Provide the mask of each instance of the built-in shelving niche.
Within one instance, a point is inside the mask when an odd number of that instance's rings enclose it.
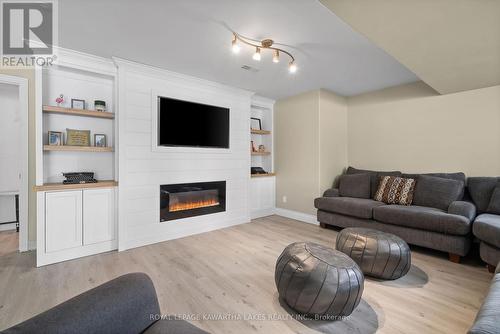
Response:
[[[94,172],[96,180],[115,180],[115,156],[114,152],[115,140],[115,124],[114,120],[116,111],[114,102],[115,86],[115,80],[114,76],[62,66],[53,66],[42,71],[42,120],[43,184],[57,184],[63,181],[63,172]],[[55,131],[62,132],[65,140],[66,129],[90,130],[91,147],[48,146],[48,131]],[[106,134],[107,148],[94,147],[94,134]],[[105,100],[107,112],[98,112],[94,110],[94,100]],[[71,99],[85,100],[85,110],[72,109],[71,104]],[[64,102],[57,107],[56,98],[63,94]]]

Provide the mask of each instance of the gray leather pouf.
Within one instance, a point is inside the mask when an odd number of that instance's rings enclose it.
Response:
[[[411,266],[411,254],[410,249],[406,242],[395,235],[368,228],[346,228],[339,232],[336,241],[336,249],[344,253],[354,260],[361,268],[364,274],[370,276],[378,278],[391,280],[399,278],[405,275],[409,270]]]
[[[291,308],[300,313],[311,316],[319,316],[324,320],[336,320],[340,317],[350,315],[359,303],[361,298],[364,286],[364,277],[358,265],[346,255],[333,249],[313,243],[298,242],[287,246],[278,259],[275,268],[275,280],[279,295]]]

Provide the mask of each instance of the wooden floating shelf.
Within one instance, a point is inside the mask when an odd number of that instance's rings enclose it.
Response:
[[[251,152],[251,155],[256,156],[261,156],[268,155],[272,152]]]
[[[271,134],[271,131],[265,130],[251,129],[251,133],[254,134],[267,135]]]
[[[62,145],[58,146],[54,145],[44,145],[43,150],[46,151],[68,151],[89,152],[113,152],[113,147],[104,147],[82,146],[76,146]]]
[[[34,191],[44,191],[65,190],[78,189],[101,188],[107,188],[114,187],[118,186],[118,182],[113,180],[103,180],[96,183],[74,184],[53,183],[49,183],[38,186],[33,187]]]
[[[102,112],[98,111],[86,110],[66,108],[54,106],[43,106],[43,113],[51,113],[71,115],[78,116],[82,116],[99,118],[110,119],[114,119],[114,114],[110,112]]]
[[[267,173],[263,174],[251,174],[251,176],[252,178],[265,177],[275,176],[277,174],[273,173]]]

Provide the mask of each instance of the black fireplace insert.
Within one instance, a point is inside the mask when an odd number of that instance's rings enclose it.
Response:
[[[226,203],[226,181],[190,183],[179,184],[160,185],[160,222],[195,216],[210,214],[225,211]]]

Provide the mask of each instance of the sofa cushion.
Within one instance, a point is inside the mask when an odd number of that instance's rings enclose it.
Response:
[[[439,209],[428,207],[412,206],[388,205],[386,206],[374,208],[373,213],[374,219],[380,222],[401,226],[447,234],[456,235],[467,235],[470,231],[470,221],[466,218],[462,216],[449,214]]]
[[[370,174],[371,184],[370,189],[370,198],[374,198],[376,192],[378,188],[378,185],[380,181],[380,177],[387,176],[400,176],[403,174],[399,171],[379,171],[367,170],[357,169],[351,166],[347,168],[346,174],[350,175],[351,174]]]
[[[497,184],[490,199],[489,206],[488,204],[487,212],[492,214],[496,214],[500,215],[500,183],[497,183]]]
[[[369,199],[371,194],[370,190],[371,182],[370,174],[365,173],[363,174],[358,174],[344,175],[340,176],[339,181],[339,192],[340,196],[345,197],[362,198]]]
[[[418,179],[419,176],[422,175],[438,177],[442,178],[455,180],[464,182],[465,185],[466,179],[466,175],[462,172],[457,172],[455,173],[433,173],[413,174],[404,173],[403,172],[402,177],[409,178],[413,178]]]
[[[315,207],[321,210],[336,213],[352,216],[354,217],[370,219],[373,217],[373,208],[386,205],[384,203],[375,201],[370,199],[365,199],[346,197],[341,197],[327,198],[323,197],[315,199]]]
[[[479,213],[483,213],[486,212],[492,195],[495,188],[500,179],[496,177],[469,177],[468,180],[468,189],[471,197],[478,210]]]
[[[413,199],[415,183],[415,179],[409,179],[398,177],[388,176],[384,176],[381,180],[374,198],[376,201],[380,201],[389,204],[411,205]]]
[[[475,220],[473,226],[473,234],[479,239],[489,244],[500,248],[500,216],[492,214],[480,214]]]
[[[437,208],[443,210],[448,210],[449,205],[454,201],[460,200],[463,194],[464,188],[464,183],[460,181],[425,175],[420,175],[416,183],[413,203],[418,206]]]

